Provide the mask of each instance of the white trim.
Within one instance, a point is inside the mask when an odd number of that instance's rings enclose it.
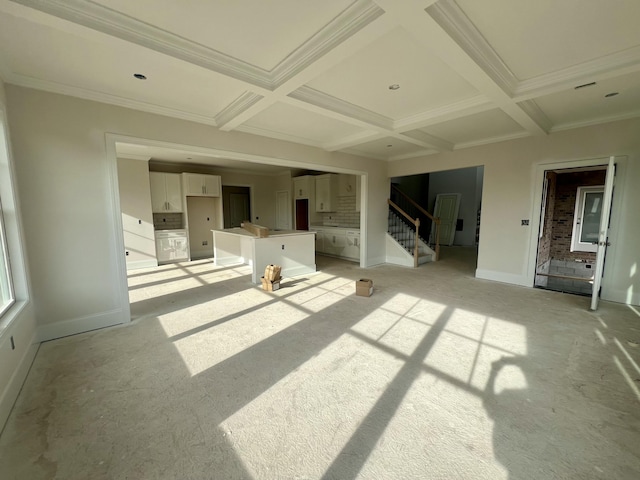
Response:
[[[150,268],[159,266],[157,260],[151,259],[144,260],[132,261],[126,262],[127,268],[128,271],[137,269]]]
[[[378,5],[368,0],[357,0],[333,19],[318,32],[302,44],[270,70],[262,68],[198,43],[94,2],[75,0],[13,0],[14,2],[150,49],[268,90],[273,90],[302,71],[328,52],[385,13]]]
[[[574,208],[572,234],[570,252],[597,252],[597,243],[590,243],[588,244],[580,241],[582,234],[582,226],[585,224],[581,215],[584,211],[585,205],[585,198],[588,193],[602,193],[604,196],[604,185],[595,185],[593,186],[581,186],[577,188],[576,197]],[[580,217],[581,222],[577,222]]]
[[[122,308],[91,315],[67,320],[50,324],[40,325],[37,330],[38,336],[38,340],[41,342],[86,332],[98,329],[130,322],[130,316],[129,309]],[[128,305],[128,298],[126,304]]]
[[[428,126],[495,109],[499,108],[484,95],[478,95],[471,98],[455,102],[423,112],[409,116],[394,122],[394,130],[402,132],[424,128]]]
[[[483,269],[477,269],[475,274],[476,278],[493,281],[510,284],[528,287],[532,287],[533,285],[524,275],[512,274],[507,273],[503,272],[494,271]]]
[[[264,96],[258,94],[250,91],[245,91],[244,93],[235,99],[215,116],[215,121],[220,128],[231,121],[239,115],[264,98]]]
[[[14,371],[9,381],[0,394],[0,431],[1,433],[25,380],[38,351],[40,345],[37,339],[38,332],[34,331],[28,347],[25,350],[24,354],[17,367]]]
[[[480,146],[523,138],[531,136],[531,133],[526,131],[523,131],[515,133],[492,137],[482,139],[459,143],[454,146],[454,150],[456,150]]]
[[[136,110],[194,122],[213,126],[217,126],[215,118],[195,113],[132,99],[110,94],[86,89],[79,87],[66,85],[51,81],[38,79],[22,75],[12,74],[10,79],[10,83],[23,87],[41,90],[53,93],[65,95]]]
[[[284,133],[273,131],[259,127],[243,124],[234,129],[238,131],[255,135],[267,137],[294,143],[306,145],[318,148],[322,148],[322,145],[318,142],[313,140]]]
[[[597,125],[630,119],[640,117],[640,110],[636,110],[631,112],[623,113],[592,119],[582,121],[578,121],[555,125],[550,130],[551,133]]]

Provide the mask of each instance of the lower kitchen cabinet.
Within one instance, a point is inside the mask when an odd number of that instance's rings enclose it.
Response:
[[[188,239],[186,230],[182,229],[178,230],[155,231],[156,252],[158,264],[182,261],[189,259],[189,254]]]
[[[310,229],[316,232],[316,252],[341,258],[357,261],[360,259],[360,234],[359,230],[347,229],[336,227],[325,227],[317,228],[311,225]]]

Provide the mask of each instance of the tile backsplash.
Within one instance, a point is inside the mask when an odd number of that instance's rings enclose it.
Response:
[[[179,229],[183,228],[183,213],[154,213],[153,216],[154,230],[174,229]]]
[[[336,212],[326,213],[322,214],[322,220],[324,225],[331,225],[336,224],[340,226],[345,226],[359,228],[360,224],[360,212],[355,211],[356,205],[356,196],[340,196],[338,199],[337,208]]]

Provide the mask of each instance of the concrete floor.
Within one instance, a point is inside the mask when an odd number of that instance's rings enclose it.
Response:
[[[132,272],[129,279],[134,323],[43,343],[0,440],[0,477],[4,479],[454,479],[639,479],[640,467],[640,310],[605,302],[596,314],[587,311],[588,298],[473,279],[474,249],[444,249],[441,261],[414,269],[386,266],[363,270],[351,263],[318,256],[319,274],[285,281],[280,291],[268,293],[251,284],[248,266],[216,268],[207,260]],[[371,298],[355,297],[354,280],[365,276],[374,280],[375,292]]]

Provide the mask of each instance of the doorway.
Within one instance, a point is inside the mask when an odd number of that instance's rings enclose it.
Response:
[[[548,170],[544,172],[542,205],[541,209],[534,283],[535,287],[568,293],[591,296],[596,275],[598,236],[604,202],[604,189],[607,172],[607,165],[597,165],[588,167]]]
[[[250,187],[236,186],[230,186],[222,185],[224,228],[229,228],[240,227],[241,223],[251,219],[250,198]]]

